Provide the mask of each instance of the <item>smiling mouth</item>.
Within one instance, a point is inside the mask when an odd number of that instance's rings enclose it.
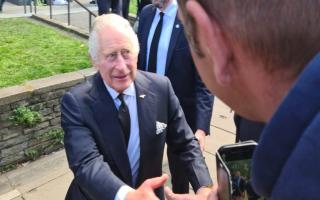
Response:
[[[118,76],[114,76],[114,78],[122,80],[127,78],[126,77],[129,75],[116,75]]]

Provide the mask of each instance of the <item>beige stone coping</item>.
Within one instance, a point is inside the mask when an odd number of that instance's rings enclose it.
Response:
[[[87,78],[95,73],[96,73],[96,69],[92,68],[82,70],[68,73],[60,74],[49,77],[39,79],[25,82],[24,84],[16,86],[0,89],[0,105],[3,105],[19,101],[30,97],[32,93],[43,93],[57,89],[70,87],[78,83],[83,82]]]

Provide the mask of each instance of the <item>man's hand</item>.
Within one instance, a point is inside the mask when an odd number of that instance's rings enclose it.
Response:
[[[207,187],[202,187],[198,189],[196,193],[196,195],[198,198],[199,199],[208,199],[209,194],[210,194],[212,189]]]
[[[173,193],[171,189],[169,187],[165,187],[165,194],[166,200],[197,200],[196,195],[192,194],[177,194]],[[202,199],[205,200],[207,199]]]
[[[199,143],[201,151],[202,151],[202,153],[204,152],[205,144],[205,138],[206,134],[203,130],[199,129],[195,132],[195,137],[196,137]]]
[[[196,195],[194,194],[174,194],[170,188],[166,187],[165,190],[165,195],[167,200],[218,200],[217,189],[217,185],[215,184],[212,189],[206,188],[201,188],[198,190]]]
[[[209,195],[207,199],[210,200],[218,200],[219,199],[218,194],[218,185],[216,184],[214,184],[212,190],[211,188],[211,193],[210,191]]]
[[[146,199],[151,200],[158,200],[158,197],[155,195],[154,190],[164,185],[168,178],[169,177],[165,174],[160,177],[153,178],[145,180],[140,186],[138,189],[128,192],[125,199],[128,200]]]

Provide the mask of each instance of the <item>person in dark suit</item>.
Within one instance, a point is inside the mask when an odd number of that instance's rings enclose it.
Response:
[[[235,200],[240,200],[244,199],[245,195],[246,183],[245,179],[242,177],[240,171],[236,170],[232,179],[232,199]]]
[[[234,121],[236,128],[236,137],[235,142],[245,141],[249,140],[253,140],[257,142],[258,143],[262,132],[264,128],[265,124],[266,123],[261,122],[253,121],[245,118],[235,113],[234,117]]]
[[[3,10],[3,5],[5,1],[6,0],[0,0],[0,14]]]
[[[122,9],[120,3],[118,2],[123,0],[97,0],[98,12],[99,16],[100,15],[106,14],[110,12],[110,8],[111,8],[111,12],[114,13],[121,14],[122,10],[120,9]]]
[[[137,11],[137,15],[138,17],[140,13],[143,8],[147,5],[151,4],[151,0],[137,0],[137,9],[138,7]]]
[[[126,19],[128,19],[129,15],[129,12],[130,0],[120,0],[122,3],[122,7],[121,5],[122,9],[122,16]]]
[[[213,97],[201,80],[198,74],[191,56],[188,44],[184,34],[183,27],[177,15],[177,2],[174,0],[152,0],[152,4],[145,7],[140,14],[138,30],[138,36],[141,50],[139,56],[138,68],[142,70],[156,72],[158,74],[167,76],[170,80],[174,90],[180,102],[188,123],[199,141],[202,151],[204,150],[204,144],[205,136],[210,133],[210,122],[212,114],[213,101]],[[169,164],[172,180],[172,189],[177,193],[184,193],[189,192],[189,183],[184,171],[182,165],[173,153],[169,146],[168,153]],[[156,35],[160,36],[158,42],[158,46],[154,47],[154,39]],[[157,31],[159,22],[163,22],[161,31]],[[163,13],[162,17],[159,15]]]
[[[201,152],[200,147],[186,121],[178,100],[174,93],[169,79],[147,72],[137,71],[137,59],[139,51],[138,39],[128,21],[118,15],[110,14],[96,17],[89,39],[89,52],[93,65],[98,69],[98,73],[82,84],[72,89],[63,96],[61,106],[61,123],[65,132],[64,143],[69,165],[74,174],[74,178],[67,193],[66,199],[70,200],[131,199],[164,199],[163,185],[167,177],[162,174],[162,161],[165,142],[184,164],[186,173],[189,178],[194,189],[199,196],[206,196],[212,182]]]

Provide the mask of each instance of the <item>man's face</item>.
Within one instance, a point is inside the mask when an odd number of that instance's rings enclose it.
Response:
[[[236,177],[240,177],[241,174],[240,171],[235,171],[234,177],[235,176]]]
[[[97,59],[98,60],[94,61],[95,65],[99,71],[103,79],[109,86],[115,90],[120,93],[127,89],[131,83],[135,80],[137,69],[137,53],[133,53],[133,44],[130,39],[125,33],[109,28],[103,28],[98,34],[99,41],[98,42],[99,50],[98,48]]]
[[[171,0],[152,0],[152,4],[156,6],[157,8],[162,9],[162,8],[166,7]]]

